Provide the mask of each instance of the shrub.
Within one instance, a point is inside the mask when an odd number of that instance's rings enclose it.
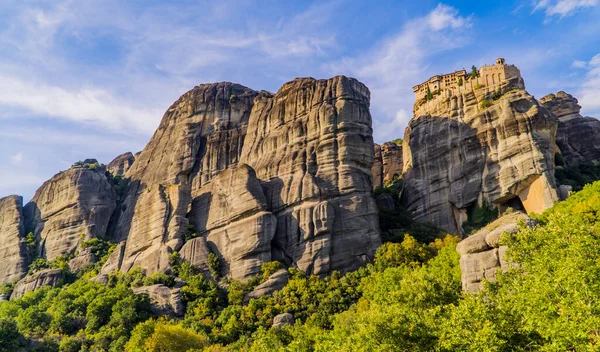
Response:
[[[490,107],[491,105],[490,101],[486,99],[484,99],[479,103],[479,107],[481,111],[486,109]]]
[[[216,254],[212,252],[208,254],[207,262],[208,260],[208,265],[210,272],[213,277],[213,278],[218,279],[220,276],[220,260]]]

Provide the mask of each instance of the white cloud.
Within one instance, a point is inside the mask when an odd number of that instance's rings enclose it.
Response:
[[[12,163],[16,164],[20,164],[23,160],[24,157],[22,152],[18,152],[10,157]]]
[[[543,10],[547,16],[552,16],[557,15],[561,17],[569,16],[573,14],[577,11],[584,8],[593,7],[598,5],[598,0],[538,0],[535,4],[534,8],[534,12],[539,10]]]
[[[576,60],[572,63],[572,67],[575,68],[586,68],[587,66],[587,62],[579,60]]]
[[[94,123],[102,128],[119,129],[132,128],[139,132],[151,133],[157,125],[161,115],[161,111],[134,107],[115,98],[111,93],[99,88],[89,87],[84,87],[74,90],[25,80],[19,77],[4,76],[0,72],[0,105],[8,107],[25,109],[30,112],[37,115],[83,123]]]
[[[587,64],[588,70],[578,95],[580,104],[582,105],[582,108],[585,113],[595,117],[600,118],[600,54],[596,54]]]
[[[411,87],[428,78],[431,71],[427,65],[428,59],[444,51],[465,46],[468,41],[464,34],[471,26],[471,17],[460,16],[459,12],[454,8],[441,3],[426,16],[407,22],[399,33],[377,45],[368,53],[358,58],[346,58],[329,66],[331,72],[348,72],[365,83],[371,89],[372,111],[374,122],[375,141],[381,142],[403,136],[404,130],[413,113],[405,108],[412,105],[414,101],[414,94]]]

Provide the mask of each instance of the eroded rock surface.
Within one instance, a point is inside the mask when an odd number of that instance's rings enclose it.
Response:
[[[514,212],[503,216],[489,224],[472,235],[461,241],[457,246],[457,250],[461,256],[460,261],[462,287],[464,291],[474,293],[479,292],[482,288],[482,282],[484,279],[490,282],[495,282],[497,270],[505,271],[510,267],[505,255],[508,247],[500,245],[499,240],[504,233],[511,234],[517,233],[520,228],[521,223],[526,226],[534,226],[535,222],[525,214],[521,212]]]
[[[130,179],[130,186],[118,211],[115,239],[127,241],[119,270],[126,271],[138,266],[148,273],[159,271],[169,272],[168,256],[182,249],[184,234],[191,229],[206,240],[210,250],[219,255],[224,274],[242,280],[260,272],[260,265],[265,261],[280,260],[313,274],[326,274],[334,270],[351,270],[371,260],[380,243],[376,207],[371,195],[370,173],[373,147],[368,89],[356,80],[338,77],[328,80],[298,79],[284,85],[276,95],[266,92],[256,92],[239,85],[228,83],[201,85],[181,97],[166,113],[157,131],[125,176]],[[199,256],[188,253],[194,261],[201,262]]]
[[[392,142],[387,142],[380,145],[375,144],[374,149],[374,158],[372,170],[373,186],[375,188],[384,186],[393,180],[398,178],[402,175],[403,171],[402,146]]]
[[[294,325],[295,321],[294,316],[290,313],[283,313],[274,317],[272,327],[277,328],[282,328],[285,326],[290,326]]]
[[[240,160],[254,169],[258,178],[262,180],[269,208],[277,216],[277,230],[271,246],[272,260],[279,260],[313,274],[327,274],[334,270],[349,271],[371,260],[380,241],[376,206],[371,194],[372,187],[370,174],[373,160],[373,143],[369,102],[370,94],[366,86],[353,79],[340,76],[325,80],[317,80],[310,78],[297,79],[287,83],[274,95],[262,94],[257,97],[249,122],[248,132]]]
[[[63,275],[62,271],[58,269],[46,269],[27,276],[26,276],[15,284],[13,291],[10,298],[11,300],[23,297],[28,292],[32,292],[47,286],[53,287],[62,283]]]
[[[402,199],[403,205],[412,212],[418,221],[429,221],[452,233],[460,233],[470,207],[483,204],[484,200],[501,211],[509,207],[540,213],[552,205],[558,198],[554,177],[554,165],[555,137],[558,122],[557,118],[526,92],[521,79],[504,81],[496,90],[489,91],[485,86],[477,89],[465,87],[459,89],[443,91],[431,101],[415,104],[415,115],[406,129],[403,148],[404,158],[404,189]]]
[[[59,256],[75,253],[81,241],[93,238],[101,238],[105,236],[112,214],[116,207],[117,195],[105,176],[105,168],[101,166],[92,167],[77,165],[56,175],[37,190],[32,200],[24,207],[24,214],[26,221],[26,230],[34,233],[39,241],[39,255],[49,261]],[[86,160],[86,165],[94,164],[96,160]]]
[[[244,302],[246,303],[250,301],[250,299],[256,299],[264,296],[273,294],[276,291],[280,290],[284,288],[288,282],[290,277],[288,270],[284,269],[280,269],[269,277],[265,282],[259,285],[251,292],[244,297]]]
[[[25,276],[28,270],[29,257],[26,246],[24,242],[25,235],[23,211],[23,199],[19,196],[10,196],[0,199],[0,284],[11,282],[18,280]]]
[[[122,176],[130,169],[133,164],[135,160],[134,156],[131,152],[127,152],[118,156],[107,165],[106,168],[112,175],[117,176],[117,175]]]
[[[158,315],[167,315],[179,317],[183,316],[185,313],[185,309],[181,295],[181,288],[170,288],[161,284],[140,287],[133,289],[134,294],[147,294],[150,300],[152,312]]]
[[[578,103],[578,100],[571,95],[562,91],[555,94],[548,94],[539,101],[558,117],[559,121],[556,142],[560,150],[567,165],[574,165],[583,162],[596,162],[600,161],[600,121],[592,117],[583,117],[580,113],[581,107]]]

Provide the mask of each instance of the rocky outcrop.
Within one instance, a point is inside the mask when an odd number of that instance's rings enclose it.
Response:
[[[127,152],[118,156],[113,160],[106,166],[106,170],[114,176],[118,176],[116,175],[122,176],[130,169],[133,164],[135,160],[134,156],[131,152]]]
[[[29,257],[26,246],[24,242],[25,234],[23,212],[23,201],[21,196],[10,196],[0,199],[0,284],[11,282],[18,280],[25,276],[28,270]]]
[[[583,117],[580,113],[581,107],[578,103],[578,100],[571,95],[562,91],[555,94],[550,94],[540,99],[541,103],[557,116],[559,120],[556,141],[564,160],[567,165],[574,165],[584,162],[600,162],[600,121],[592,117]]]
[[[295,322],[294,316],[290,313],[283,313],[274,317],[272,327],[275,328],[282,328],[285,326],[293,326]]]
[[[375,144],[373,165],[371,171],[373,179],[373,187],[375,188],[384,186],[393,180],[398,178],[402,175],[403,171],[402,146],[392,142],[386,142],[381,145]]]
[[[54,287],[62,283],[63,279],[63,274],[61,270],[57,269],[46,269],[25,277],[16,283],[10,298],[11,300],[23,297],[28,292],[32,292],[44,287]]]
[[[89,264],[96,263],[97,259],[93,252],[90,248],[84,248],[78,252],[76,257],[68,261],[69,268],[71,272],[75,273],[85,268]]]
[[[105,237],[110,219],[116,207],[116,194],[105,175],[105,168],[92,159],[84,162],[76,164],[71,168],[54,176],[37,190],[32,200],[24,207],[24,214],[26,221],[26,230],[34,233],[39,241],[39,255],[49,261],[59,256],[75,253],[81,240]]]
[[[262,262],[280,260],[313,274],[325,274],[335,270],[351,270],[369,261],[380,243],[376,208],[371,195],[370,173],[373,147],[368,89],[356,80],[337,77],[329,80],[297,79],[287,84],[275,95],[265,92],[256,92],[239,85],[228,83],[201,85],[181,97],[166,113],[157,131],[125,176],[130,179],[130,186],[118,211],[114,238],[126,241],[120,270],[126,271],[136,266],[147,272],[169,272],[168,256],[182,249],[186,231],[195,231],[221,259],[223,274],[240,280],[259,273]],[[201,259],[186,247],[186,259],[202,263]]]
[[[522,212],[514,212],[501,217],[462,241],[457,246],[457,250],[461,256],[460,261],[462,287],[464,291],[474,293],[479,292],[482,288],[482,282],[484,279],[490,282],[495,282],[497,270],[505,271],[509,268],[509,264],[506,258],[507,247],[500,245],[499,240],[504,233],[511,234],[517,233],[521,224],[528,226],[534,226],[535,222]]]
[[[275,95],[262,94],[257,97],[249,121],[247,135],[240,160],[254,169],[258,178],[262,180],[269,208],[277,218],[277,229],[271,245],[272,260],[278,260],[312,274],[327,274],[334,270],[349,271],[370,261],[380,243],[377,210],[371,194],[372,187],[370,174],[373,160],[373,144],[369,103],[370,93],[364,85],[353,79],[340,76],[328,80],[298,79],[285,84]]]
[[[276,291],[280,290],[285,287],[290,277],[288,270],[284,269],[280,269],[269,277],[265,282],[259,285],[251,292],[244,297],[244,302],[247,303],[252,299],[256,299],[264,296],[273,294]]]
[[[404,169],[402,203],[418,221],[428,221],[452,233],[460,233],[471,208],[486,202],[502,211],[509,207],[540,213],[559,199],[554,178],[554,164],[555,138],[558,121],[555,116],[542,106],[524,90],[521,79],[505,81],[497,90],[489,91],[485,86],[477,89],[466,88],[443,91],[432,100],[415,104],[415,115],[406,130],[403,147]]]
[[[145,294],[149,296],[152,312],[157,315],[168,315],[178,317],[182,317],[185,313],[185,309],[182,298],[180,288],[170,288],[161,284],[156,284],[158,285],[146,286],[133,289],[134,294]]]

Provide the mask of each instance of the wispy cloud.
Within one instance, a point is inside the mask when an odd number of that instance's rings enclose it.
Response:
[[[587,72],[578,95],[581,106],[582,105],[584,112],[600,119],[600,54],[597,54],[588,61],[586,65],[588,71]]]
[[[546,16],[558,16],[562,17],[569,16],[582,9],[585,8],[593,7],[598,5],[598,0],[537,0],[534,4],[534,12],[541,10],[545,12]]]
[[[23,161],[24,157],[22,152],[18,152],[10,157],[11,162],[14,164],[19,164]]]
[[[425,16],[407,22],[399,33],[377,45],[365,55],[357,58],[347,58],[330,66],[332,71],[339,71],[340,67],[365,82],[369,87],[372,93],[372,112],[374,116],[375,140],[382,141],[392,139],[403,135],[403,130],[413,114],[405,108],[412,105],[414,97],[411,87],[426,79],[427,73],[430,69],[427,64],[429,58],[444,51],[464,46],[468,41],[466,36],[472,24],[470,16],[461,16],[456,8],[444,4],[440,4]]]

